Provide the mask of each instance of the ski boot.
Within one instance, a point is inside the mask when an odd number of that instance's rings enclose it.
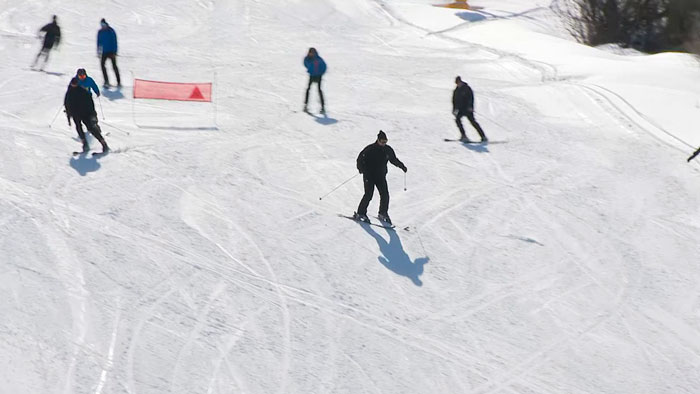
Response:
[[[101,144],[103,149],[102,154],[107,154],[110,150],[110,149],[102,136],[98,140]]]
[[[378,219],[382,222],[391,226],[392,225],[393,225],[389,216],[386,214],[379,213],[378,215]]]
[[[488,141],[489,141],[487,137],[483,137],[481,140],[481,143],[488,143]]]
[[[461,142],[466,143],[470,143],[471,141],[466,135],[462,135],[460,139]]]
[[[356,212],[354,212],[353,215],[353,219],[359,221],[367,223],[370,223],[370,221],[366,214],[359,214]]]

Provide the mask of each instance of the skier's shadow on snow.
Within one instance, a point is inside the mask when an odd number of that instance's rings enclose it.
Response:
[[[472,22],[476,22],[481,21],[486,19],[486,16],[482,15],[481,13],[473,12],[460,12],[455,15],[467,21]]]
[[[363,229],[376,240],[383,256],[378,257],[379,262],[394,273],[409,278],[417,286],[422,286],[422,282],[419,277],[423,274],[424,269],[424,265],[428,263],[429,257],[424,257],[418,258],[412,261],[405,251],[398,234],[394,229],[387,229],[389,236],[388,242],[373,229],[371,225],[364,223],[360,223]]]
[[[93,172],[97,171],[100,167],[99,163],[95,157],[89,157],[85,155],[78,155],[80,156],[70,158],[70,166],[76,170],[81,176],[86,176],[88,172]]]
[[[308,113],[309,115],[313,117],[316,122],[323,125],[329,125],[334,124],[338,122],[338,120],[333,118],[328,117],[326,113],[320,116],[312,113]]]
[[[462,143],[463,146],[472,151],[479,153],[489,153],[488,147],[488,143],[481,143],[477,144],[471,143]]]
[[[108,100],[112,101],[120,99],[122,99],[125,97],[121,91],[122,90],[117,90],[103,89],[102,91],[102,95],[106,97]]]

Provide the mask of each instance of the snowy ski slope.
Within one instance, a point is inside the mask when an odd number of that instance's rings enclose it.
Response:
[[[700,66],[688,55],[623,56],[571,42],[545,0],[473,0],[474,12],[431,7],[434,0],[343,0],[115,1],[0,0],[0,332],[0,393],[488,393],[497,394],[572,393],[700,393],[700,161],[684,161],[700,143]],[[49,129],[73,72],[83,66],[99,84],[102,80],[94,39],[103,16],[118,33],[124,89],[104,92],[102,129],[115,153],[98,159],[71,157],[80,146],[61,112]],[[336,215],[353,213],[363,191],[359,176],[319,202],[319,197],[355,174],[355,155],[381,130],[408,168],[405,191],[402,171],[389,167],[390,212],[398,231],[362,226]],[[132,73],[139,78],[214,83],[214,104],[131,101]],[[475,89],[477,117],[493,144],[468,146],[442,140],[457,137],[450,103],[454,77],[459,74]],[[301,61],[309,46],[315,46],[329,67],[323,81],[328,117],[300,112],[307,78]],[[41,44],[34,33],[57,13],[65,41],[42,74],[28,69]],[[317,97],[312,90],[311,109],[318,113]],[[369,212],[377,212],[376,195]]]

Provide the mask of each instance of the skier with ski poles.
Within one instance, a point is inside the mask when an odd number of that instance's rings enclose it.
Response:
[[[89,132],[102,144],[103,154],[109,153],[109,148],[102,135],[98,122],[97,117],[91,95],[89,92],[79,86],[79,82],[77,78],[73,78],[64,97],[64,103],[69,125],[72,118],[81,141],[83,145],[82,153],[87,153],[89,150],[89,146],[81,124],[85,124]],[[75,152],[76,154],[81,152]]]
[[[321,104],[321,114],[325,114],[325,106],[323,93],[321,87],[322,76],[326,71],[327,67],[325,62],[318,54],[317,50],[313,47],[308,50],[307,56],[302,60],[309,75],[309,80],[305,94],[304,111],[308,113],[308,106],[309,92],[313,83],[317,84],[318,91]]]
[[[358,156],[356,163],[358,171],[363,174],[364,188],[364,194],[360,202],[357,210],[353,216],[354,219],[368,223],[370,222],[366,214],[369,203],[373,196],[375,187],[379,191],[380,197],[380,203],[378,219],[389,225],[393,225],[388,214],[389,202],[389,193],[386,178],[387,170],[387,162],[391,162],[395,166],[401,169],[406,173],[408,168],[397,158],[393,149],[387,144],[388,138],[384,132],[380,130],[377,136],[377,140],[363,149]]]
[[[58,47],[59,43],[60,45],[61,34],[60,28],[57,23],[57,16],[53,15],[51,23],[47,24],[40,29],[39,33],[43,32],[45,33],[42,47],[40,51],[37,55],[31,67],[34,68],[42,55],[44,56],[44,64],[40,69],[42,72],[48,61],[50,51],[54,46]]]
[[[98,31],[97,42],[97,51],[98,56],[101,60],[101,65],[104,81],[104,87],[110,86],[109,79],[105,64],[108,58],[111,60],[113,69],[116,76],[117,83],[117,87],[121,88],[120,76],[116,60],[118,48],[117,37],[116,33],[112,27],[108,24],[104,18],[102,18],[100,23],[102,28]]]
[[[465,142],[471,142],[466,135],[464,128],[461,121],[462,117],[466,116],[469,121],[479,134],[482,142],[487,142],[488,140],[481,127],[475,119],[474,114],[474,96],[473,91],[469,85],[463,81],[460,76],[456,76],[455,82],[457,86],[453,93],[453,114],[460,132],[461,140]]]
[[[687,162],[689,162],[693,159],[700,154],[700,146],[687,160]]]
[[[73,79],[77,79],[80,87],[84,89],[88,92],[91,90],[96,93],[96,94],[99,99],[100,95],[99,89],[94,81],[91,77],[87,76],[85,69],[81,68],[76,71],[76,75]],[[89,93],[90,107],[94,109],[94,102],[92,98],[92,94]],[[94,116],[97,117],[97,114],[95,110]],[[80,136],[80,132],[78,132],[78,136],[82,139]],[[70,124],[70,116],[69,118],[69,126]],[[70,89],[70,83],[69,86]]]

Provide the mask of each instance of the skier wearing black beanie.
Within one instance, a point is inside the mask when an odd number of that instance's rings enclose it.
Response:
[[[393,149],[387,144],[388,138],[384,132],[380,130],[377,136],[377,140],[363,149],[358,156],[357,161],[357,168],[359,172],[363,174],[364,188],[364,194],[359,204],[357,211],[354,215],[355,219],[367,222],[370,222],[366,214],[369,203],[373,196],[375,186],[380,193],[380,205],[378,218],[385,223],[391,224],[391,220],[388,214],[389,198],[388,188],[386,178],[387,170],[387,162],[391,162],[395,166],[407,173],[407,167],[397,158]]]

